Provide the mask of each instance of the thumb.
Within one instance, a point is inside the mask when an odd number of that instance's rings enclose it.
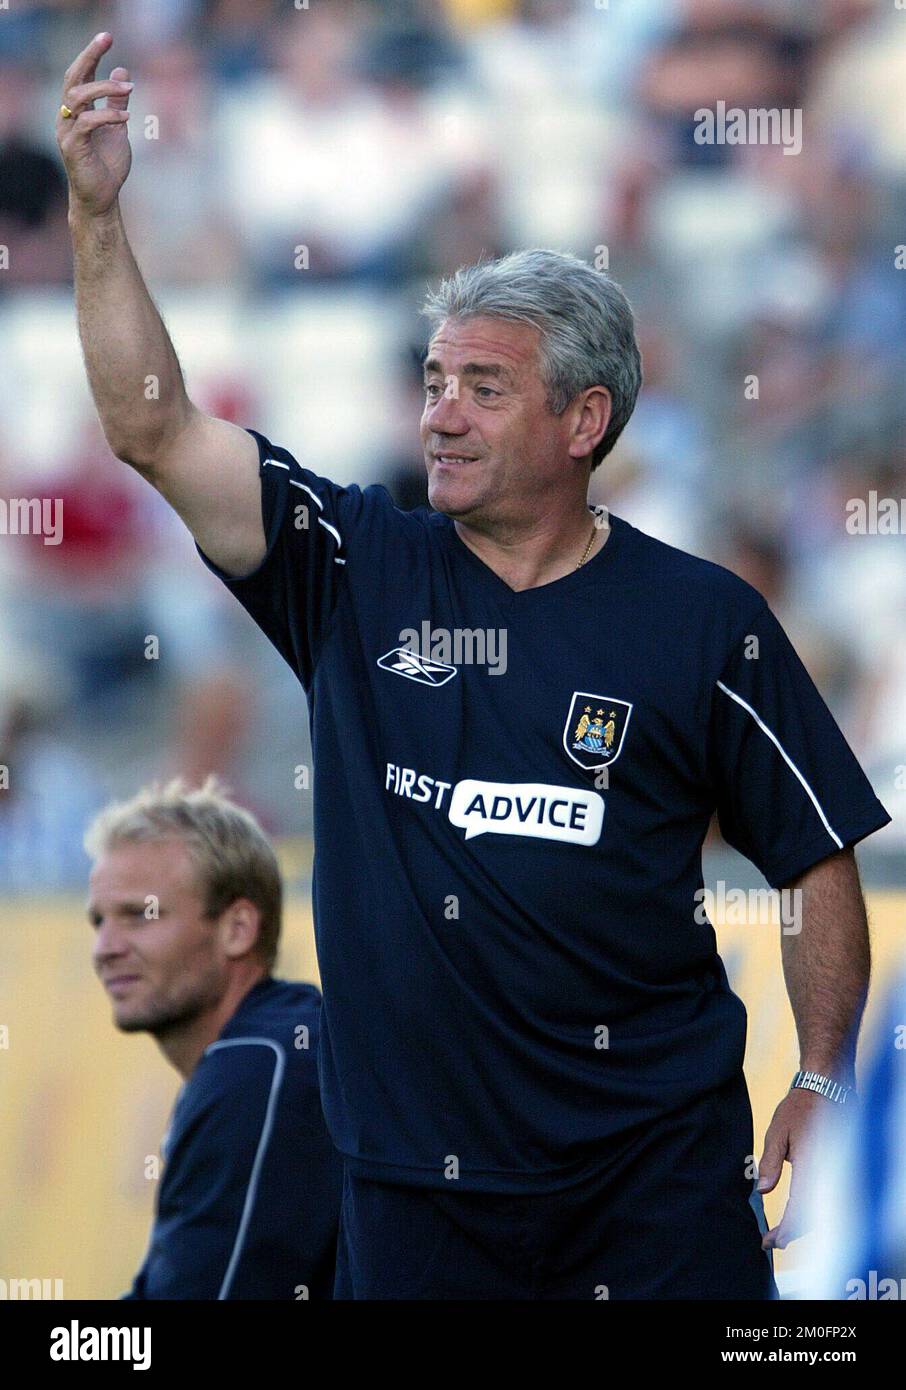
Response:
[[[768,1131],[765,1141],[764,1152],[758,1166],[759,1175],[756,1190],[760,1193],[772,1191],[778,1183],[787,1149],[786,1138],[782,1130],[771,1127]]]
[[[107,96],[106,105],[108,109],[119,110],[127,110],[130,93],[125,93],[121,95]],[[129,70],[121,65],[112,69],[110,73],[110,79],[114,81],[129,81]]]

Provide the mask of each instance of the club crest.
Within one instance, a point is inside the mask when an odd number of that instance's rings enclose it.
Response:
[[[621,751],[632,708],[632,703],[583,692],[575,692],[565,722],[563,740],[566,752],[575,763],[586,770],[598,770],[613,763]]]

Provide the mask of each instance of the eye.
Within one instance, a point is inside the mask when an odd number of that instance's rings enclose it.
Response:
[[[497,397],[501,394],[492,388],[484,386],[476,388],[476,394],[480,396],[483,399],[492,399]]]
[[[426,394],[429,399],[437,399],[437,394],[433,393],[442,393],[442,388],[438,382],[429,382],[425,384],[425,390]]]

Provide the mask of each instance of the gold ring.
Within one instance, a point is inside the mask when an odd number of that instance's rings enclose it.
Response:
[[[69,119],[73,117],[74,113],[66,104],[62,104],[60,108],[60,114],[65,119]]]

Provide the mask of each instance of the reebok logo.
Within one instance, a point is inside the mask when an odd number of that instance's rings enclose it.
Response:
[[[426,685],[439,686],[444,684],[457,674],[457,667],[430,659],[406,647],[397,647],[378,659],[378,666],[393,673]]]

